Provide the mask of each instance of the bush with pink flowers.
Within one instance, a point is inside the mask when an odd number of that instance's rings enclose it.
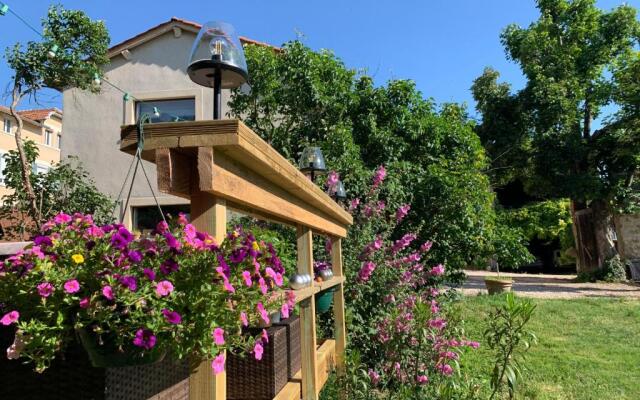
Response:
[[[162,221],[150,236],[136,237],[122,225],[97,226],[89,215],[60,215],[43,225],[41,235],[36,237],[33,245],[10,258],[0,268],[0,324],[15,330],[15,341],[7,351],[8,358],[20,358],[34,363],[36,371],[43,371],[80,332],[82,338],[89,338],[98,346],[110,345],[115,351],[130,353],[133,359],[141,359],[150,354],[169,354],[180,359],[191,357],[213,360],[212,367],[215,373],[222,372],[225,363],[224,350],[249,352],[259,359],[262,354],[262,336],[252,337],[240,334],[244,325],[268,325],[271,313],[279,311],[286,315],[292,309],[294,300],[284,295],[280,288],[286,274],[273,246],[238,228],[230,233],[220,247],[210,235],[198,231],[182,216],[170,226]]]
[[[389,398],[437,398],[437,394],[456,385],[458,360],[465,349],[477,347],[479,343],[460,337],[458,324],[449,318],[446,292],[443,288],[446,267],[430,260],[431,241],[420,240],[414,232],[403,232],[403,221],[411,211],[410,204],[401,204],[394,210],[386,205],[394,203],[393,188],[387,186],[387,171],[382,166],[373,173],[371,188],[364,197],[351,199],[349,209],[355,221],[342,245],[347,278],[345,301],[349,318],[349,340],[351,359],[358,359],[350,368],[351,376],[341,381],[346,385],[339,390],[354,398],[378,398],[371,393],[389,393]],[[369,390],[361,391],[361,385],[369,386]],[[404,392],[412,395],[403,397]]]

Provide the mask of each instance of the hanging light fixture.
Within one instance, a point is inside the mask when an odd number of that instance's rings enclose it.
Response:
[[[202,86],[214,88],[214,119],[221,119],[221,89],[237,88],[246,82],[248,78],[247,66],[242,46],[231,24],[215,21],[205,23],[196,38],[191,51],[187,71],[191,80]]]
[[[326,172],[326,166],[323,154],[319,147],[306,147],[303,151],[300,158],[299,163],[299,167],[302,172],[306,174],[309,174],[311,181],[315,181],[315,176]]]

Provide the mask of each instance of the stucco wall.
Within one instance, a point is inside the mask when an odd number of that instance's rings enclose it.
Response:
[[[640,260],[640,214],[629,214],[616,216],[615,222],[618,240],[618,246],[622,257],[631,260]]]
[[[122,93],[103,83],[101,94],[95,95],[75,89],[68,89],[63,92],[63,99],[65,116],[62,156],[75,155],[79,157],[96,182],[99,189],[115,198],[121,186],[132,158],[128,155],[119,151],[119,142],[120,127],[123,122],[133,123],[133,102],[124,105]],[[190,80],[186,72],[188,56],[195,37],[194,33],[183,30],[180,36],[176,37],[172,31],[130,50],[129,61],[120,55],[113,58],[111,64],[105,67],[106,76],[109,81],[140,99],[153,99],[183,97],[196,97],[196,119],[212,119],[213,96],[211,88],[205,88],[195,84]],[[133,192],[135,198],[150,199],[151,194],[142,175],[138,175]],[[157,194],[155,168],[153,164],[144,163]],[[160,194],[161,202],[169,204],[180,202],[176,197]],[[226,89],[223,93],[223,115],[226,115],[229,93]]]

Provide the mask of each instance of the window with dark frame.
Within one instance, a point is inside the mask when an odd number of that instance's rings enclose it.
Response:
[[[195,120],[195,98],[184,98],[182,99],[168,99],[141,101],[136,104],[136,121],[141,115],[145,114],[149,115],[152,123],[161,122],[168,122],[191,121]],[[154,109],[157,109],[159,116],[154,115]]]

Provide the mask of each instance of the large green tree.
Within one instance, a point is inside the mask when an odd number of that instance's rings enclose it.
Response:
[[[22,183],[29,206],[29,214],[34,221],[41,222],[43,217],[38,206],[36,193],[30,179],[31,169],[24,146],[22,136],[23,120],[17,109],[25,97],[36,97],[42,88],[62,89],[68,87],[75,87],[96,92],[100,89],[94,82],[94,77],[101,74],[101,66],[108,63],[107,52],[109,41],[108,32],[102,21],[93,21],[81,11],[64,9],[60,6],[52,6],[42,21],[42,37],[40,41],[30,41],[24,45],[18,43],[6,50],[6,58],[14,73],[12,79],[11,92],[12,96],[10,109],[12,116],[18,121],[15,137],[21,170]]]
[[[454,269],[469,265],[494,251],[492,247],[498,234],[489,181],[483,172],[487,166],[485,153],[464,108],[455,104],[436,105],[419,92],[411,80],[393,80],[382,86],[375,86],[371,78],[346,67],[329,51],[314,52],[296,40],[277,50],[259,46],[249,46],[245,49],[250,74],[249,83],[251,90],[235,90],[230,103],[231,114],[240,117],[256,132],[295,164],[304,145],[315,144],[322,148],[330,168],[338,171],[345,182],[350,200],[361,197],[369,190],[369,178],[373,170],[383,164],[387,170],[389,182],[384,194],[387,207],[397,207],[404,203],[412,203],[412,211],[399,229],[415,231],[423,240],[434,240],[434,256]]]
[[[499,74],[490,68],[473,83],[472,90],[482,117],[478,132],[492,160],[493,178],[500,184],[517,178],[524,181],[527,192],[541,198],[571,198],[574,212],[589,207],[593,212],[593,232],[577,232],[577,238],[593,233],[596,242],[598,265],[616,253],[610,229],[612,213],[620,198],[633,199],[633,178],[640,165],[638,146],[638,54],[637,50],[640,28],[634,7],[623,5],[608,12],[597,9],[594,0],[536,0],[540,14],[539,19],[526,28],[511,24],[502,32],[501,39],[508,57],[519,65],[526,79],[525,88],[514,92],[508,84],[498,82]],[[620,112],[605,121],[601,129],[594,129],[594,119],[601,118],[604,108],[612,104],[618,105]],[[578,251],[583,246],[578,239]]]

